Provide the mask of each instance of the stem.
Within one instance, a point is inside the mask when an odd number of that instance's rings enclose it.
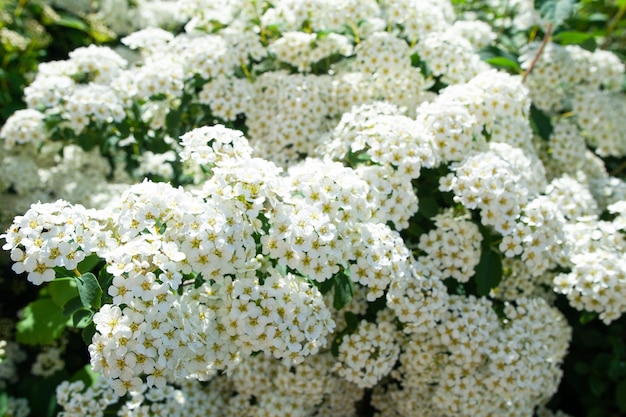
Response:
[[[612,19],[609,24],[605,33],[605,39],[599,49],[606,49],[610,43],[610,38],[616,27],[618,22],[619,22],[626,12],[626,2],[624,2],[616,14]]]
[[[81,277],[82,275],[78,269],[76,268],[73,270],[74,272],[77,276],[77,277]]]
[[[537,63],[543,51],[551,36],[552,28],[552,23],[548,23],[548,25],[541,44],[529,66],[524,73],[522,78],[522,82],[524,82],[533,69]]]

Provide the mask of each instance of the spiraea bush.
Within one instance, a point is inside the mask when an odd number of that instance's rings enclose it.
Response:
[[[121,416],[371,416],[388,417],[617,415],[626,411],[626,365],[622,326],[626,309],[626,188],[619,163],[626,156],[624,69],[617,39],[626,2],[604,9],[609,23],[603,32],[586,35],[581,26],[590,4],[572,1],[459,2],[395,0],[324,0],[232,1],[182,0],[168,4],[177,11],[169,24],[184,23],[184,30],[165,29],[146,1],[135,5],[144,19],[133,19],[118,48],[93,44],[69,51],[67,58],[42,63],[23,94],[27,108],[13,112],[0,130],[3,248],[9,259],[2,283],[29,296],[28,303],[4,318],[0,368],[0,415]]]

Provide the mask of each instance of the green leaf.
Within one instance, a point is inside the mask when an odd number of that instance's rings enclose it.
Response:
[[[66,326],[67,319],[60,307],[55,304],[52,298],[44,298],[32,302],[25,307],[23,311],[23,316],[16,326],[16,342],[31,345],[41,345],[50,344],[62,334]]]
[[[606,390],[607,386],[604,377],[600,375],[592,374],[588,380],[589,388],[595,396],[600,397]]]
[[[497,56],[490,58],[486,59],[485,62],[496,68],[503,68],[510,69],[518,73],[522,72],[521,68],[518,62],[502,56]]]
[[[319,289],[320,293],[323,295],[327,294],[333,288],[335,281],[332,279],[328,279],[322,282],[314,281],[315,286]]]
[[[48,290],[51,297],[53,301],[58,307],[63,308],[69,300],[78,296],[78,291],[76,283],[73,278],[64,278],[51,281],[48,285]]]
[[[427,218],[431,218],[435,216],[439,213],[439,205],[434,197],[428,196],[429,197],[419,198],[419,213]]]
[[[93,316],[93,312],[89,310],[81,309],[77,311],[72,315],[72,321],[73,325],[77,328],[86,328],[91,322]]]
[[[536,133],[544,140],[548,141],[553,130],[553,127],[551,123],[550,117],[533,105],[531,105],[530,113],[530,117],[531,125]]]
[[[86,273],[77,278],[79,296],[84,307],[89,309],[98,310],[101,305],[101,300],[103,292],[97,279],[92,273]]]
[[[563,31],[553,36],[553,40],[559,41],[562,45],[575,44],[581,44],[589,39],[594,37],[590,33],[573,31]]]
[[[597,43],[595,38],[592,34],[584,32],[570,31],[565,31],[559,33],[553,37],[553,39],[563,45],[568,45],[573,44],[578,45],[584,49],[593,52],[597,47]]]
[[[93,337],[96,333],[96,329],[95,324],[92,322],[84,328],[82,332],[82,337],[84,342],[88,345],[92,343],[92,339]]]
[[[619,410],[623,413],[626,413],[626,379],[620,382],[616,387],[615,392],[615,400]]]
[[[344,331],[348,333],[351,333],[357,329],[359,323],[359,319],[357,315],[356,314],[352,312],[346,311],[344,314],[344,318],[346,322],[346,328]]]
[[[573,15],[576,0],[535,0],[535,9],[539,10],[541,17],[550,22],[556,27],[560,26],[562,23]]]
[[[477,295],[480,296],[485,296],[489,294],[490,290],[498,286],[502,279],[502,262],[499,254],[489,248],[483,248],[479,264],[477,265],[474,278],[476,283]]]
[[[580,316],[579,321],[579,323],[584,325],[585,324],[590,322],[594,320],[598,317],[598,314],[594,312],[583,311]]]
[[[8,394],[6,391],[2,391],[1,393],[0,391],[0,416],[5,416],[8,406]]]
[[[78,268],[79,272],[84,273],[92,271],[98,264],[102,262],[102,259],[96,255],[89,255],[82,261],[78,264]]]
[[[90,387],[94,385],[100,376],[100,375],[92,370],[92,367],[89,363],[82,368],[71,376],[70,382],[81,381],[85,383],[85,387]]]
[[[63,314],[65,317],[69,317],[73,315],[76,311],[83,309],[84,309],[84,306],[79,295],[76,295],[76,296],[67,301],[63,306]]]
[[[344,271],[335,275],[335,281],[334,294],[333,305],[335,309],[339,310],[351,302],[353,296],[354,290],[353,284],[351,280],[349,275],[349,271]]]
[[[77,18],[67,15],[63,15],[54,21],[54,24],[67,28],[78,30],[89,34],[89,26],[83,21]]]

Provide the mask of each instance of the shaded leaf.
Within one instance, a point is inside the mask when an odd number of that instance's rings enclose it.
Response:
[[[51,298],[44,298],[32,302],[25,307],[23,311],[23,316],[16,326],[16,342],[31,345],[39,345],[50,344],[62,334],[66,326],[67,320],[59,306],[57,306]]]
[[[89,363],[82,368],[71,376],[70,382],[81,381],[85,384],[85,387],[90,387],[94,385],[100,375],[92,370],[92,367]]]
[[[101,307],[101,300],[103,292],[97,279],[92,273],[86,273],[77,278],[78,290],[81,301],[85,308],[97,310]]]
[[[87,345],[91,344],[93,336],[96,334],[96,329],[95,324],[92,322],[84,328],[82,332],[82,336],[83,340]]]
[[[354,290],[353,284],[349,276],[349,271],[345,271],[335,275],[335,281],[333,305],[335,309],[339,310],[351,302],[353,296]]]
[[[486,296],[494,288],[498,286],[502,279],[502,261],[499,254],[488,248],[483,248],[483,251],[478,265],[477,265],[474,278],[476,283],[477,296]]]
[[[530,114],[530,120],[534,131],[544,140],[548,141],[553,130],[550,118],[543,112],[533,105],[531,105]]]
[[[84,328],[88,326],[91,321],[93,314],[90,310],[80,309],[73,314],[72,318],[72,322],[75,328]]]
[[[84,308],[83,304],[79,295],[76,295],[76,296],[67,301],[63,306],[63,314],[65,317],[69,317],[73,315],[75,312]]]
[[[622,413],[626,413],[626,379],[620,382],[616,387],[615,392],[615,397],[616,403],[619,409]]]
[[[63,308],[69,300],[78,296],[78,292],[76,283],[73,278],[66,278],[62,279],[56,279],[48,284],[48,291],[53,301],[58,307]]]

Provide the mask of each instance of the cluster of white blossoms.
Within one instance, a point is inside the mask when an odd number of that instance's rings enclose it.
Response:
[[[98,378],[93,385],[86,387],[84,382],[80,380],[73,382],[65,381],[56,387],[56,393],[57,403],[62,407],[62,411],[57,414],[61,417],[76,417],[89,415],[95,417],[103,417],[108,406],[117,402],[119,398],[108,385],[104,378]]]
[[[27,358],[26,352],[21,349],[18,343],[12,341],[2,340],[0,343],[1,348],[0,355],[0,389],[6,389],[8,384],[15,384],[18,380],[19,377],[18,372],[18,365],[26,360]]]
[[[311,65],[316,63],[335,54],[346,56],[351,55],[353,48],[351,42],[347,37],[337,34],[331,33],[326,36],[314,34],[309,34],[301,32],[284,32],[281,38],[271,44],[270,51],[275,54],[278,60],[289,64],[297,68],[299,72],[307,72],[311,70]]]
[[[397,415],[410,416],[426,415],[431,416],[453,415],[472,416],[506,415],[521,416],[529,415],[529,405],[546,402],[557,389],[561,371],[554,361],[564,355],[568,347],[571,331],[562,315],[541,299],[517,299],[515,305],[507,304],[504,309],[505,319],[499,319],[488,300],[471,297],[451,296],[450,303],[440,322],[425,333],[419,332],[411,334],[400,355],[400,367],[392,372],[392,378],[387,384],[376,386],[373,404],[385,416]]]
[[[38,354],[34,362],[31,367],[31,374],[42,377],[48,377],[65,367],[65,362],[61,357],[62,349],[58,347],[48,347]]]
[[[43,64],[25,94],[29,109],[15,113],[0,131],[0,191],[21,197],[22,214],[2,236],[16,271],[38,286],[62,275],[78,277],[81,260],[99,258],[104,304],[92,315],[96,332],[89,347],[92,368],[104,377],[93,387],[67,383],[59,386],[58,397],[65,416],[98,414],[125,395],[119,417],[152,415],[356,416],[355,403],[372,387],[372,403],[380,416],[529,415],[556,391],[571,333],[563,317],[550,303],[562,293],[575,308],[595,312],[608,324],[626,312],[625,215],[626,185],[608,174],[599,156],[623,156],[626,152],[618,126],[625,112],[619,86],[625,68],[613,54],[549,44],[527,78],[490,69],[477,52],[495,40],[494,32],[482,23],[456,19],[450,2],[402,0],[280,0],[273,2],[181,0],[176,7],[187,23],[178,35],[155,27],[131,33],[122,42],[137,53],[126,55],[105,47],[78,48],[67,60]],[[52,350],[40,357],[37,373],[44,374],[58,366]],[[482,297],[472,295],[479,279],[499,283]],[[531,45],[520,58],[522,68],[529,68],[539,45]],[[550,126],[548,134],[529,120],[542,111]],[[489,264],[490,256],[502,263],[502,278]],[[99,149],[107,158],[82,150]],[[111,181],[136,185],[102,186]]]

